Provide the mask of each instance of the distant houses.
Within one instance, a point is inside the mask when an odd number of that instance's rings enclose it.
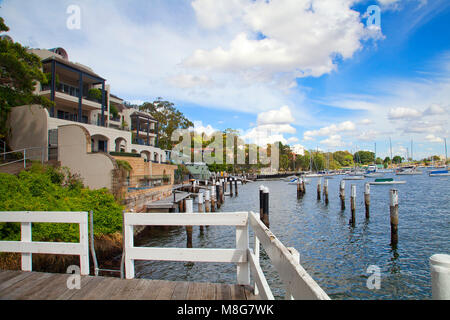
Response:
[[[147,185],[155,171],[167,183],[167,177],[172,177],[173,184],[173,172],[176,167],[168,164],[167,153],[158,147],[158,121],[148,113],[127,107],[122,99],[111,93],[111,87],[104,78],[93,71],[90,67],[70,61],[67,51],[62,48],[28,50],[41,58],[43,71],[48,79],[48,83],[37,83],[34,93],[47,97],[56,104],[53,108],[46,109],[39,105],[26,105],[13,108],[8,121],[10,132],[8,139],[10,148],[14,150],[37,147],[27,155],[35,154],[36,159],[47,161],[57,161],[60,165],[69,167],[73,172],[81,175],[86,185],[92,188],[114,188],[114,170],[119,170],[115,159],[128,160],[133,159],[130,175],[135,177],[127,179],[134,181],[133,188],[140,188],[138,175],[146,176]]]

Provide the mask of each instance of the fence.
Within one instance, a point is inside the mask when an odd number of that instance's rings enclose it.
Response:
[[[241,285],[250,285],[252,275],[255,285],[255,294],[259,294],[262,299],[274,300],[273,295],[259,263],[259,248],[261,243],[278,273],[285,287],[287,299],[312,299],[329,300],[328,296],[306,272],[292,254],[262,223],[257,215],[252,212],[236,212],[232,213],[213,213],[209,214],[187,213],[124,213],[124,220],[124,256],[125,274],[127,279],[133,279],[135,275],[134,260],[143,260],[180,261],[202,262],[237,263],[237,283]],[[236,249],[162,248],[135,247],[133,237],[135,225],[146,226],[232,226],[236,226]],[[255,238],[254,248],[250,248],[249,239],[249,226],[254,230]]]
[[[0,212],[0,222],[15,223],[21,223],[21,241],[0,241],[0,252],[17,252],[22,254],[22,271],[32,271],[32,253],[41,254],[74,255],[80,255],[80,263],[81,275],[89,275],[89,263],[88,216],[88,212]],[[80,236],[79,243],[43,242],[32,242],[32,223],[70,223],[79,224],[79,232]]]
[[[9,152],[0,153],[0,167],[15,163],[23,162],[24,169],[27,167],[27,161],[35,160],[39,160],[43,164],[45,160],[45,156],[46,148],[44,147],[32,147],[34,148],[29,148],[11,151]]]

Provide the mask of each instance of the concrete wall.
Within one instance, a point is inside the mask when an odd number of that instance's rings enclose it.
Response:
[[[44,161],[47,161],[48,157],[48,132],[47,128],[48,122],[48,111],[39,105],[26,105],[12,108],[7,124],[10,129],[8,140],[9,145],[12,150],[16,150],[35,147],[43,148],[44,157]],[[42,149],[40,150],[32,150],[27,156],[32,155],[32,159],[41,159],[42,153]]]
[[[58,126],[58,160],[62,166],[68,167],[72,173],[76,173],[81,176],[85,185],[92,189],[96,189],[105,188],[112,189],[113,185],[113,171],[118,168],[114,158],[104,153],[90,153],[91,143],[91,138],[88,132],[83,126],[75,125]]]

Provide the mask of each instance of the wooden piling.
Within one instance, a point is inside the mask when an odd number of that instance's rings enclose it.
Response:
[[[369,219],[370,217],[370,185],[371,184],[367,183],[365,185],[364,200],[365,198],[365,209],[366,219]]]
[[[355,224],[356,218],[355,220],[356,206],[356,185],[351,185],[351,195],[350,199],[351,205],[351,216],[350,223],[351,223],[353,227]]]
[[[297,198],[299,199],[301,196],[301,188],[300,177],[298,177],[297,180]]]
[[[267,187],[265,187],[263,191],[263,218],[262,222],[266,225],[267,228],[270,228],[269,213],[269,188]]]
[[[230,197],[233,197],[233,183],[232,178],[229,179],[230,191]]]
[[[199,213],[203,213],[204,211],[204,202],[203,193],[198,193],[198,211]],[[203,232],[204,229],[203,226],[200,226],[200,232]]]
[[[205,192],[205,212],[208,213],[210,212],[210,204],[211,202],[210,198],[211,200],[210,192],[211,191],[207,190]]]
[[[320,201],[321,199],[321,188],[322,178],[320,178],[318,179],[317,192],[317,200]]]
[[[217,209],[220,209],[221,205],[220,188],[221,188],[220,183],[221,182],[216,182],[216,191],[215,193],[216,197],[216,201]]]
[[[216,189],[216,185],[214,183],[214,185],[210,187],[211,201],[211,212],[215,212],[215,208],[216,204],[215,205],[216,200],[215,189]]]
[[[192,248],[192,237],[193,227],[191,226],[186,226],[187,242],[187,248]],[[186,209],[186,213],[193,213],[193,200],[191,199],[187,199],[189,200],[183,200],[185,201]]]
[[[236,178],[234,179],[235,187],[235,196],[238,196],[238,179]]]
[[[302,180],[302,194],[303,196],[306,192],[306,185],[304,177]]]
[[[263,193],[265,188],[262,184],[259,189],[259,193],[260,207],[260,220],[263,221],[263,208],[264,204]]]
[[[399,216],[398,195],[398,190],[392,189],[390,191],[390,211],[391,233],[391,245],[396,246],[398,242],[398,230]]]
[[[328,189],[328,179],[325,179],[324,182],[324,188],[323,190],[324,194],[325,204],[327,205],[329,204]]]
[[[341,210],[345,210],[345,181],[343,180],[341,180],[340,185],[340,192],[341,206]]]

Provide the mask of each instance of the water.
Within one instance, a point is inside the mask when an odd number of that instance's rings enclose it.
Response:
[[[220,210],[225,212],[249,210],[259,212],[258,187],[262,184],[270,188],[270,228],[286,247],[295,247],[300,253],[302,266],[332,299],[431,299],[431,284],[429,257],[437,253],[450,253],[450,213],[449,206],[450,194],[449,177],[430,177],[425,173],[419,176],[394,176],[395,180],[408,181],[403,185],[371,186],[371,215],[369,220],[365,219],[364,198],[364,182],[374,180],[346,181],[346,209],[343,213],[340,208],[339,189],[340,175],[329,180],[329,205],[325,206],[323,201],[316,201],[317,179],[311,179],[306,195],[300,200],[296,200],[296,186],[282,181],[261,181],[239,186],[239,197],[228,198]],[[143,278],[185,281],[228,283],[236,283],[236,267],[232,264],[227,264],[139,261],[136,265],[136,275]],[[194,227],[193,246],[208,248],[233,248],[235,244],[235,229],[231,227],[208,227],[201,236],[198,227]],[[144,241],[144,246],[169,247],[186,247],[186,236],[184,228],[154,231],[150,238]],[[390,242],[389,190],[394,188],[399,190],[399,242],[396,248],[392,248]],[[284,290],[278,275],[267,256],[262,252],[261,265],[276,298],[283,298]],[[381,271],[381,288],[377,290],[367,289],[367,279],[371,274],[366,271],[370,265],[377,265]],[[349,226],[350,210],[350,187],[354,183],[357,187],[356,227]]]

